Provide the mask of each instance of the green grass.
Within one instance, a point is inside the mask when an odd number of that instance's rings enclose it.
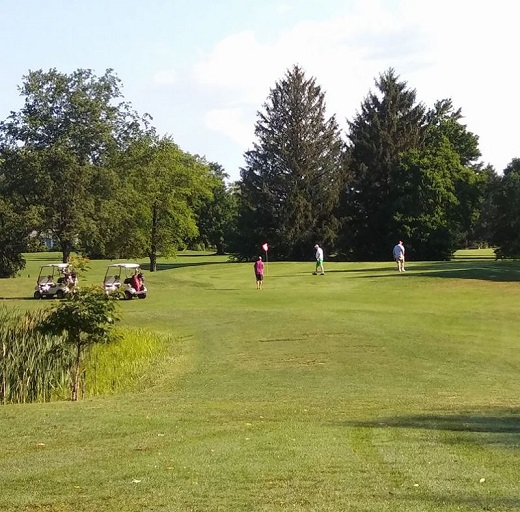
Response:
[[[0,510],[8,512],[158,511],[428,511],[519,510],[520,390],[520,344],[518,334],[518,305],[520,301],[520,263],[494,260],[491,251],[460,252],[452,262],[410,262],[406,274],[397,274],[392,263],[326,263],[327,276],[312,276],[313,263],[269,262],[264,290],[256,291],[252,264],[233,264],[220,257],[195,253],[182,254],[174,261],[160,262],[160,271],[146,274],[149,298],[121,303],[123,329],[154,331],[159,337],[170,336],[166,347],[158,341],[158,355],[142,383],[125,391],[81,401],[1,407],[0,484]],[[50,302],[30,300],[39,265],[57,255],[32,255],[23,277],[1,281],[3,304],[19,308],[43,307]],[[107,262],[94,262],[82,285],[101,282]]]

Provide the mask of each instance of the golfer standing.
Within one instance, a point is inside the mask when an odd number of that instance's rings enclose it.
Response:
[[[404,269],[405,261],[405,249],[402,241],[400,241],[394,246],[393,253],[393,257],[397,264],[397,270],[400,272],[405,272],[405,267]]]
[[[314,274],[315,275],[319,274],[317,273],[320,272],[322,276],[324,273],[323,259],[324,257],[323,253],[323,250],[317,243],[314,247],[315,251],[316,266]]]
[[[254,269],[256,280],[256,288],[261,290],[263,287],[264,268],[264,264],[260,255],[256,261],[255,261],[254,265]]]

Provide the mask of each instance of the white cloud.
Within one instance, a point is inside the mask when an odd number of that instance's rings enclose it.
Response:
[[[352,114],[368,91],[378,73],[384,70],[383,57],[376,54],[389,51],[388,40],[394,41],[391,51],[394,55],[399,52],[410,58],[410,52],[417,54],[421,39],[409,28],[403,33],[409,36],[404,43],[393,36],[401,30],[397,19],[389,17],[387,11],[382,11],[376,16],[365,16],[364,11],[325,22],[308,22],[300,23],[283,33],[272,43],[260,43],[254,31],[246,31],[231,35],[220,41],[195,67],[196,79],[201,86],[211,91],[215,107],[210,116],[214,120],[216,115],[222,116],[230,108],[235,118],[250,119],[268,97],[270,90],[294,64],[299,64],[309,76],[314,76],[326,93],[326,100],[330,113],[336,113],[342,118]],[[233,123],[213,123],[212,128],[238,141]],[[241,134],[242,145],[245,147],[251,143]]]
[[[261,45],[256,39],[254,32],[250,31],[244,31],[227,37],[218,43],[204,60],[195,65],[195,73],[196,79],[201,85],[227,93],[230,102],[239,103],[244,102],[248,103],[258,101],[259,96],[265,92],[263,84],[268,81],[270,77],[264,77],[268,67],[268,62],[271,51],[269,47]]]
[[[178,79],[177,73],[173,70],[163,70],[154,74],[152,80],[154,84],[161,85],[173,85],[177,83]]]
[[[283,2],[275,6],[275,10],[276,14],[281,15],[285,15],[292,11],[294,9],[286,3],[284,2]]]
[[[254,120],[247,118],[244,108],[224,108],[222,109],[213,109],[208,112],[205,117],[205,124],[210,129],[222,133],[235,142],[242,148],[250,146],[253,136],[254,129],[253,124]]]
[[[396,3],[371,0],[356,3],[357,7],[348,14],[326,21],[297,23],[270,42],[263,42],[259,31],[249,30],[233,34],[221,40],[195,66],[196,81],[210,99],[206,122],[207,126],[237,142],[243,150],[251,145],[256,112],[267,98],[270,90],[294,64],[300,64],[308,76],[314,76],[325,93],[329,114],[336,114],[341,125],[353,116],[380,73],[391,67],[417,91],[418,99],[431,106],[436,99],[452,98],[456,107],[462,109],[469,129],[479,135],[484,161],[492,163],[500,171],[513,156],[517,128],[504,122],[503,111],[511,108],[511,96],[518,81],[516,27],[520,6],[513,0],[494,2],[471,0],[424,2],[405,0]],[[496,136],[499,129],[503,131],[501,137]]]

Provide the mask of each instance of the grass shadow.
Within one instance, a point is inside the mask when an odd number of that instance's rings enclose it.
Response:
[[[440,262],[424,266],[421,266],[421,275],[428,277],[436,277],[466,279],[475,279],[499,282],[513,282],[520,281],[520,266],[517,262],[511,261],[504,261],[475,259],[471,261],[464,260],[456,260],[448,262]]]
[[[0,301],[3,300],[8,300],[27,301],[36,301],[38,300],[33,297],[4,297],[0,296]]]
[[[437,262],[408,262],[407,268],[407,272],[403,274],[398,273],[394,268],[388,267],[374,267],[362,269],[345,269],[329,270],[330,273],[337,272],[343,272],[353,274],[366,274],[372,272],[385,272],[380,275],[360,275],[359,278],[372,278],[376,277],[387,278],[421,278],[425,277],[455,279],[468,279],[498,282],[520,282],[520,265],[518,262],[510,261],[487,260],[475,258],[474,260],[454,260],[446,262],[441,261]]]
[[[506,444],[520,448],[520,408],[508,408],[506,409],[490,409],[486,411],[461,411],[455,414],[424,414],[390,417],[383,417],[368,421],[359,421],[355,420],[342,422],[342,426],[369,428],[405,428],[460,432],[493,434],[495,435],[506,434],[503,440]]]
[[[213,265],[220,265],[230,263],[226,261],[202,261],[198,262],[158,263],[157,266],[157,272],[179,268],[190,267],[204,266]],[[141,268],[146,271],[150,271],[150,267],[149,263],[141,264]]]
[[[345,273],[354,274],[372,272],[390,272],[396,270],[392,267],[387,267],[369,267],[365,268],[347,269],[326,269],[326,273]]]
[[[516,497],[500,496],[491,496],[473,495],[468,492],[463,492],[454,494],[452,493],[448,496],[442,493],[434,493],[430,492],[422,496],[422,500],[426,500],[434,507],[438,507],[437,510],[446,510],[445,505],[448,504],[464,508],[458,508],[455,510],[470,510],[493,511],[516,511],[520,510],[520,498]],[[400,496],[399,500],[406,502],[406,507],[409,507],[411,503],[417,504],[417,495],[413,493],[404,496]]]

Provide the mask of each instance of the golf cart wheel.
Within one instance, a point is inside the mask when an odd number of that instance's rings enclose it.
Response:
[[[56,298],[59,299],[63,299],[65,295],[64,291],[60,289],[56,291]]]
[[[146,294],[144,292],[143,294],[139,294],[138,297],[140,299],[144,299],[146,298]]]
[[[33,297],[36,299],[41,299],[42,297],[41,293],[37,290],[36,292],[35,290]]]
[[[125,300],[132,300],[133,298],[133,294],[131,292],[127,291],[125,291]]]

